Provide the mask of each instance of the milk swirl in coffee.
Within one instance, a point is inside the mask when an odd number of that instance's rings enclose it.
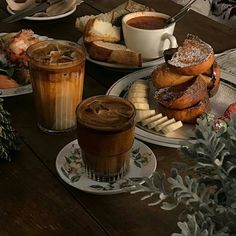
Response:
[[[46,131],[63,131],[75,127],[76,123],[75,112],[77,105],[82,101],[84,74],[84,70],[85,58],[83,50],[75,43],[64,41],[45,41],[34,45],[27,51],[30,58],[30,70],[37,114],[39,127]]]

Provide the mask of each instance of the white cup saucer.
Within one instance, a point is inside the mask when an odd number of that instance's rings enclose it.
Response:
[[[126,175],[121,179],[115,182],[110,183],[106,182],[100,182],[89,179],[85,173],[84,173],[82,157],[81,156],[81,151],[76,139],[62,148],[60,152],[58,153],[56,161],[56,168],[59,175],[66,183],[78,189],[89,193],[102,195],[115,194],[121,193],[127,191],[127,188],[131,187],[131,181],[137,181],[142,183],[142,177],[150,177],[155,170],[157,165],[156,157],[149,147],[143,143],[135,139],[132,150],[132,156],[130,159],[130,168]]]

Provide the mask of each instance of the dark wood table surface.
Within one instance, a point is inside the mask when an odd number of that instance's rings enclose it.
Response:
[[[32,94],[4,98],[4,107],[12,114],[12,123],[19,133],[21,138],[21,150],[12,158],[12,162],[0,161],[0,236],[17,235],[129,235],[154,235],[165,236],[178,231],[176,224],[178,214],[178,210],[170,212],[163,211],[158,207],[148,207],[146,201],[140,201],[141,195],[125,193],[115,195],[103,196],[89,194],[76,189],[63,182],[58,175],[55,166],[56,157],[61,148],[77,137],[74,131],[59,135],[46,135],[37,128]],[[22,20],[12,24],[0,23],[0,32],[11,32],[30,28],[37,34],[55,38],[76,41],[81,37],[81,33],[75,28],[75,22],[77,17],[89,14],[96,14],[109,11],[125,0],[85,0],[72,15],[65,18],[46,22]],[[213,46],[216,53],[236,46],[236,31],[213,21],[192,11],[176,25],[175,34],[180,43],[185,37],[187,33],[194,33]],[[108,70],[87,61],[84,91],[84,97],[100,94],[105,94],[108,88],[116,81],[127,73]],[[171,168],[171,163],[179,158],[179,150],[151,144],[147,144],[154,152],[158,160],[158,169],[167,171]],[[180,7],[169,0],[149,0],[140,2],[150,5],[158,11],[173,15]],[[0,20],[9,15],[6,9],[5,1],[1,0],[0,5]]]

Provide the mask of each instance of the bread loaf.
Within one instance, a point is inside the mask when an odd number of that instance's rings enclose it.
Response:
[[[141,54],[130,50],[124,45],[115,43],[112,43],[100,41],[96,41],[91,43],[91,45],[89,49],[89,53],[90,57],[96,60],[110,62],[114,63],[127,65],[141,67],[142,65],[142,61]]]
[[[158,104],[158,108],[160,112],[164,115],[166,115],[169,119],[174,118],[175,118],[175,120],[179,121],[179,120],[186,123],[195,123],[197,118],[201,116],[204,113],[206,113],[210,111],[210,102],[208,96],[206,99],[201,101],[195,105],[191,107],[179,110],[177,109],[173,109],[167,108],[163,106],[160,104]]]
[[[175,86],[183,83],[187,81],[192,79],[195,76],[187,76],[179,74],[171,70],[166,64],[162,64],[162,65],[155,67],[157,68],[153,70],[152,75],[152,80],[154,87],[158,89],[168,87]]]
[[[158,103],[162,104],[164,107],[174,109],[183,109],[191,107],[198,103],[202,100],[206,99],[208,96],[207,86],[204,80],[200,77],[197,77],[180,85],[157,90],[155,94],[155,99],[156,99]]]
[[[212,47],[208,44],[201,40],[201,39],[194,35],[189,34],[185,40],[182,46],[178,48],[177,52],[173,54],[171,59],[167,61],[167,64],[174,70],[178,73],[184,75],[198,75],[205,72],[206,71],[211,67],[214,61],[214,55]]]
[[[154,9],[150,8],[149,7],[131,0],[129,0],[118,6],[109,12],[96,15],[88,15],[77,18],[76,21],[75,25],[78,30],[82,32],[84,32],[85,28],[86,25],[89,20],[92,19],[96,18],[104,21],[113,23],[115,21],[119,18],[130,12],[143,11],[154,11]]]
[[[4,75],[0,75],[0,89],[6,89],[15,88],[19,86],[19,84],[14,80],[9,77],[10,76]]]
[[[207,84],[208,91],[209,97],[213,97],[218,91],[220,84],[220,68],[219,64],[215,61],[212,66],[210,70],[205,73],[201,75],[198,76],[200,76],[204,79]]]
[[[84,37],[84,41],[85,43],[89,43],[95,41],[115,42],[119,42],[120,40],[120,28],[112,25],[110,22],[106,22],[95,18],[96,19],[90,19],[87,23],[85,28]]]

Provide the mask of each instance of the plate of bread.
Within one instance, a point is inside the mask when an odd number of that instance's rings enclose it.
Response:
[[[107,68],[119,70],[135,70],[144,68],[154,66],[164,61],[163,57],[150,60],[143,60],[141,54],[137,52],[133,51],[126,47],[122,39],[121,20],[124,15],[131,12],[144,11],[154,11],[154,9],[148,7],[130,0],[107,13],[103,13],[98,15],[83,16],[76,19],[76,27],[79,31],[83,33],[83,36],[79,39],[78,43],[84,45],[86,50],[87,56],[87,60],[96,64],[103,66]]]
[[[135,133],[137,138],[147,142],[159,145],[177,148],[192,137],[197,119],[205,115],[213,115],[217,117],[221,117],[228,106],[236,101],[236,87],[233,83],[228,82],[223,71],[220,71],[220,67],[217,61],[217,57],[214,53],[212,47],[197,36],[188,34],[182,45],[175,49],[170,49],[165,51],[165,62],[151,68],[147,68],[131,73],[117,81],[108,91],[107,94],[125,97],[131,101],[136,108],[136,126]]]

